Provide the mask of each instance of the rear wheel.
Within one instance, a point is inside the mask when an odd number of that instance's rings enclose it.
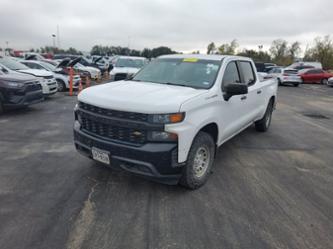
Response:
[[[273,104],[274,106],[273,100],[270,100],[270,101],[266,110],[264,117],[260,120],[256,122],[255,123],[255,127],[257,131],[261,132],[265,132],[269,129],[271,122],[273,110]]]
[[[59,93],[60,92],[64,92],[66,90],[66,86],[64,82],[61,80],[57,80],[57,85]]]
[[[281,86],[282,84],[281,80],[282,79],[278,78],[278,85]]]
[[[180,184],[185,187],[191,189],[197,189],[204,185],[208,179],[210,174],[214,159],[215,153],[215,144],[212,136],[207,133],[203,132],[199,132],[194,140],[189,153],[188,160],[186,164],[183,169],[183,173],[180,180]]]
[[[321,84],[326,85],[328,85],[328,79],[322,79],[321,82]]]

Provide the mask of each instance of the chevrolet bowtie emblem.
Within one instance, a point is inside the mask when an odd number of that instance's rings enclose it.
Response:
[[[141,136],[143,134],[141,132],[137,131],[136,131],[132,133],[134,136]]]

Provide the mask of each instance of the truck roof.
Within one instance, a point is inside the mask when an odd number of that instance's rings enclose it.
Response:
[[[213,60],[220,61],[224,59],[224,58],[228,58],[243,59],[249,60],[251,58],[239,56],[225,55],[213,55],[195,54],[174,54],[172,55],[166,55],[158,57],[159,58],[172,58],[177,59],[192,58],[206,60]]]

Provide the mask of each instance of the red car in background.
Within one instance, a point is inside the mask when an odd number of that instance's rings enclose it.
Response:
[[[304,84],[305,83],[316,83],[327,84],[329,78],[333,77],[333,73],[329,73],[321,69],[306,69],[304,70],[299,71],[298,75],[302,78]]]

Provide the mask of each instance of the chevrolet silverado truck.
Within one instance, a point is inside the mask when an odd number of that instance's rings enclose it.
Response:
[[[215,55],[169,55],[160,57],[149,64],[130,79],[92,87],[81,92],[78,97],[78,103],[75,108],[74,140],[76,149],[84,155],[95,160],[114,167],[119,167],[127,171],[166,183],[173,184],[180,184],[190,189],[196,189],[204,185],[210,174],[218,147],[254,123],[257,131],[264,132],[269,128],[277,96],[277,84],[276,79],[260,80],[256,71],[255,64],[251,59],[243,57]]]

